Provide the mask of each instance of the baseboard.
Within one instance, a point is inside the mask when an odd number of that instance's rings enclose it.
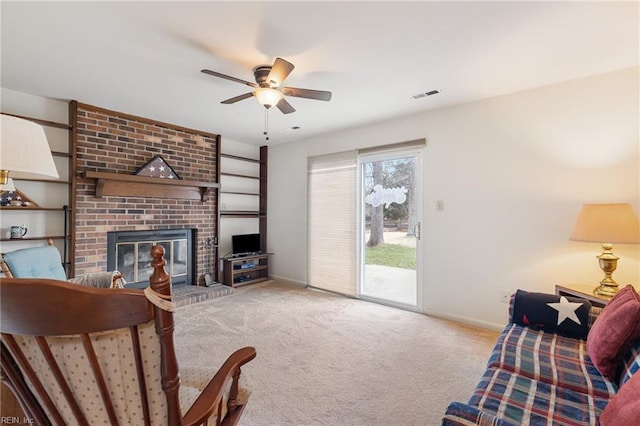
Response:
[[[291,284],[302,287],[307,287],[308,285],[306,282],[295,280],[276,275],[270,275],[270,279],[289,284]]]
[[[451,315],[446,313],[434,312],[425,312],[427,315],[464,324],[485,329],[497,331],[501,331],[505,326],[505,324],[501,324],[489,322],[467,317],[455,315]]]

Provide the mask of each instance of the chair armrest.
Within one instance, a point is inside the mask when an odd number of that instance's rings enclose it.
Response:
[[[469,424],[473,424],[481,426],[516,426],[509,422],[499,418],[492,414],[483,411],[475,407],[458,402],[452,402],[448,407],[442,422],[442,426],[468,426]]]
[[[256,352],[254,347],[244,347],[231,354],[220,368],[195,401],[184,416],[183,421],[185,426],[202,424],[207,419],[218,410],[220,412],[220,406],[222,402],[226,384],[230,378],[233,380],[228,404],[234,407],[238,391],[238,380],[240,376],[240,367],[252,360],[256,357]]]

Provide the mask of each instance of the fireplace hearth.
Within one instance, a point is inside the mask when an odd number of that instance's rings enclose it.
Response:
[[[171,277],[172,286],[194,284],[193,278],[195,269],[194,242],[195,229],[169,229],[165,230],[123,231],[107,232],[107,270],[117,270],[124,274],[127,283],[125,287],[132,288],[144,288],[148,286],[148,281],[153,271],[151,264],[152,259],[150,252],[153,245],[162,245],[165,249],[166,270]]]

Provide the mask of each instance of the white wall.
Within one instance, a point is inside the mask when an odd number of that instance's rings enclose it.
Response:
[[[536,291],[553,292],[555,283],[584,283],[596,285],[602,274],[594,257],[601,251],[598,244],[572,242],[568,239],[582,204],[590,202],[629,202],[640,213],[639,67],[553,85],[379,123],[296,142],[271,146],[269,152],[269,172],[268,247],[273,253],[271,275],[301,283],[306,283],[306,168],[308,156],[423,138],[427,139],[425,162],[425,217],[426,259],[424,307],[427,313],[497,328],[506,322],[507,305],[499,302],[500,291],[520,288]],[[614,278],[621,284],[640,284],[640,245],[616,245],[613,252],[621,257]],[[445,211],[435,212],[435,200],[445,200]]]

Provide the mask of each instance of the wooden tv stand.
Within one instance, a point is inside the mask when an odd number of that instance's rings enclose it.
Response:
[[[222,281],[224,285],[235,287],[246,285],[268,280],[269,279],[268,266],[268,258],[269,254],[256,254],[237,257],[227,257],[223,258],[223,277]]]

